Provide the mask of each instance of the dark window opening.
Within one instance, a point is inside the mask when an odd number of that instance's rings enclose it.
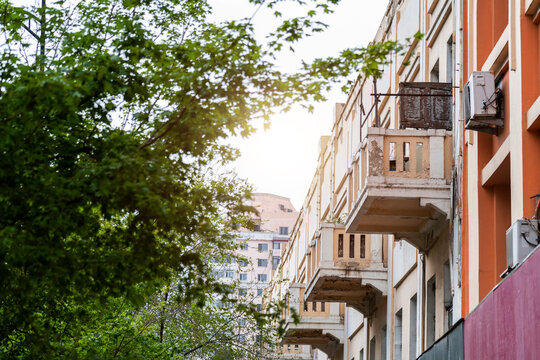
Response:
[[[349,252],[349,256],[350,258],[354,258],[354,253],[355,237],[354,235],[350,235]]]
[[[366,249],[365,248],[366,246],[365,241],[366,243],[365,235],[361,235],[360,238],[360,258],[365,258],[365,253]]]
[[[409,163],[410,155],[410,143],[408,142],[404,142],[403,145],[403,171],[408,172],[410,167]]]
[[[396,171],[396,143],[394,142],[390,142],[389,145],[389,171]]]
[[[338,237],[338,257],[342,258],[343,256],[343,234],[339,234]]]

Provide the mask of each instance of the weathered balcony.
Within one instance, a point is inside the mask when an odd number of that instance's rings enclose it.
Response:
[[[361,312],[367,317],[375,311],[378,301],[387,294],[387,269],[384,264],[383,245],[383,235],[366,235],[345,233],[343,225],[331,223],[322,223],[319,231],[319,235],[312,243],[308,257],[308,284],[306,290],[306,300],[311,301],[324,301],[343,302]]]
[[[298,344],[309,345],[324,352],[330,357],[342,351],[344,340],[344,306],[337,303],[328,303],[304,302],[304,295],[305,285],[301,284],[291,284],[289,288],[288,301],[288,306],[284,314],[286,320],[285,327],[285,334],[283,340],[283,344]],[[299,317],[299,321],[296,325],[290,307]]]
[[[361,174],[359,196],[346,222],[346,231],[353,233],[382,233],[395,234],[397,239],[405,239],[414,246],[423,251],[428,250],[438,237],[437,230],[445,227],[439,225],[447,220],[450,204],[450,190],[452,159],[452,140],[451,133],[443,129],[418,130],[406,129],[393,130],[381,128],[368,128],[367,134],[362,144],[361,161]]]

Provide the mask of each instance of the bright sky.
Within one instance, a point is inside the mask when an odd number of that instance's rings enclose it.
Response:
[[[330,134],[333,118],[332,113],[335,102],[346,102],[346,97],[338,87],[329,94],[327,103],[315,104],[315,111],[311,114],[300,108],[273,117],[270,129],[265,131],[261,124],[256,124],[258,132],[247,139],[235,138],[231,143],[241,150],[242,156],[233,165],[241,177],[246,179],[255,186],[255,191],[272,193],[290,198],[298,211],[303,203],[314,174],[318,153],[319,136]],[[295,45],[295,53],[286,54],[280,61],[280,66],[287,70],[295,70],[301,59],[308,60],[318,57],[335,56],[340,50],[350,47],[367,45],[374,37],[387,6],[389,0],[342,0],[333,14],[323,20],[330,25],[326,32],[318,34]],[[245,0],[211,0],[217,19],[239,18],[251,16],[254,10]],[[258,31],[267,31],[274,23],[270,12],[259,11],[253,21]],[[296,10],[287,8],[283,13],[284,17]]]

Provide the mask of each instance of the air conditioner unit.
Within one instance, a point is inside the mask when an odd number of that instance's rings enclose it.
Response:
[[[503,126],[503,122],[500,109],[502,92],[496,88],[494,75],[486,71],[473,72],[469,80],[464,87],[464,106],[466,129],[481,131],[491,133],[496,133],[495,127],[499,126]]]
[[[539,227],[539,223],[537,219],[520,219],[513,223],[511,227],[506,232],[507,267],[511,269],[520,264],[535,247],[539,242],[539,237],[538,233]]]

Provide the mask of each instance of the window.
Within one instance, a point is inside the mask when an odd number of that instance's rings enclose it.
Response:
[[[325,302],[321,302],[321,312],[325,312]]]
[[[240,273],[239,276],[239,280],[242,281],[247,281],[247,273]]]
[[[240,343],[245,343],[246,340],[245,335],[246,334],[240,334],[239,336],[238,334],[238,339]]]
[[[351,234],[350,236],[349,243],[349,256],[350,258],[354,258],[354,250],[355,240],[355,236]]]
[[[338,257],[343,257],[343,234],[338,234]]]
[[[246,319],[244,318],[240,318],[238,322],[238,325],[241,326],[245,326],[246,324]]]
[[[370,341],[369,358],[369,360],[375,360],[375,355],[376,351],[375,346],[376,346],[376,342],[375,335]]]
[[[282,235],[288,235],[288,227],[284,227],[280,226],[279,229],[279,234]]]
[[[267,274],[258,274],[258,281],[261,282],[266,282],[267,280]]]
[[[234,271],[226,271],[226,278],[232,278],[230,279],[234,278]]]
[[[450,266],[448,260],[444,265],[444,304],[445,312],[444,331],[446,332],[452,325],[453,320],[452,315],[453,302],[451,290],[451,281]]]
[[[299,350],[299,345],[294,345],[294,350]]]
[[[268,263],[268,260],[266,259],[258,259],[258,266],[261,267],[267,267]]]
[[[258,246],[258,250],[259,252],[263,252],[268,251],[268,244],[264,243],[259,243]]]
[[[224,278],[225,276],[225,272],[223,271],[219,271],[217,276],[219,277],[217,278]]]
[[[402,309],[400,309],[395,315],[395,323],[394,344],[394,360],[401,360],[402,358]]]
[[[281,247],[281,243],[279,242],[274,242],[273,245],[273,249],[276,250],[280,249]]]
[[[427,297],[427,313],[426,317],[427,337],[427,347],[431,346],[435,340],[435,332],[436,314],[435,310],[436,292],[435,294],[436,279],[435,274],[427,283],[427,289],[426,293]]]
[[[257,296],[262,296],[263,294],[263,289],[257,289]]]
[[[273,256],[272,261],[272,263],[273,267],[277,267],[278,266],[280,261],[280,257],[278,256]]]
[[[304,312],[307,312],[308,310],[308,304],[305,300],[304,302]]]
[[[257,304],[257,307],[256,308],[258,312],[261,312],[262,310],[262,304]]]
[[[245,242],[240,245],[240,249],[246,251],[244,250],[248,250],[248,244],[249,243]]]
[[[247,290],[242,288],[241,287],[238,291],[238,295],[241,296],[245,295],[247,294]]]
[[[416,359],[417,335],[417,295],[415,294],[410,300],[410,318],[409,322],[410,326],[409,331],[409,359]]]
[[[431,82],[439,82],[439,61],[437,60],[430,73]]]
[[[364,349],[361,349],[359,355],[359,360],[364,360]]]
[[[315,312],[316,312],[317,308],[316,306],[316,302],[312,302],[312,311]]]
[[[381,340],[381,359],[386,359],[386,348],[387,332],[387,328],[385,325],[382,329]]]
[[[248,264],[247,260],[242,259],[238,261],[238,263],[240,267],[244,267],[248,265]]]
[[[364,235],[360,235],[360,258],[365,258],[366,256],[366,236]]]
[[[259,224],[255,224],[253,230],[253,231],[260,232],[261,230],[261,225]]]
[[[285,211],[285,206],[283,204],[279,204],[279,208],[281,211]]]

